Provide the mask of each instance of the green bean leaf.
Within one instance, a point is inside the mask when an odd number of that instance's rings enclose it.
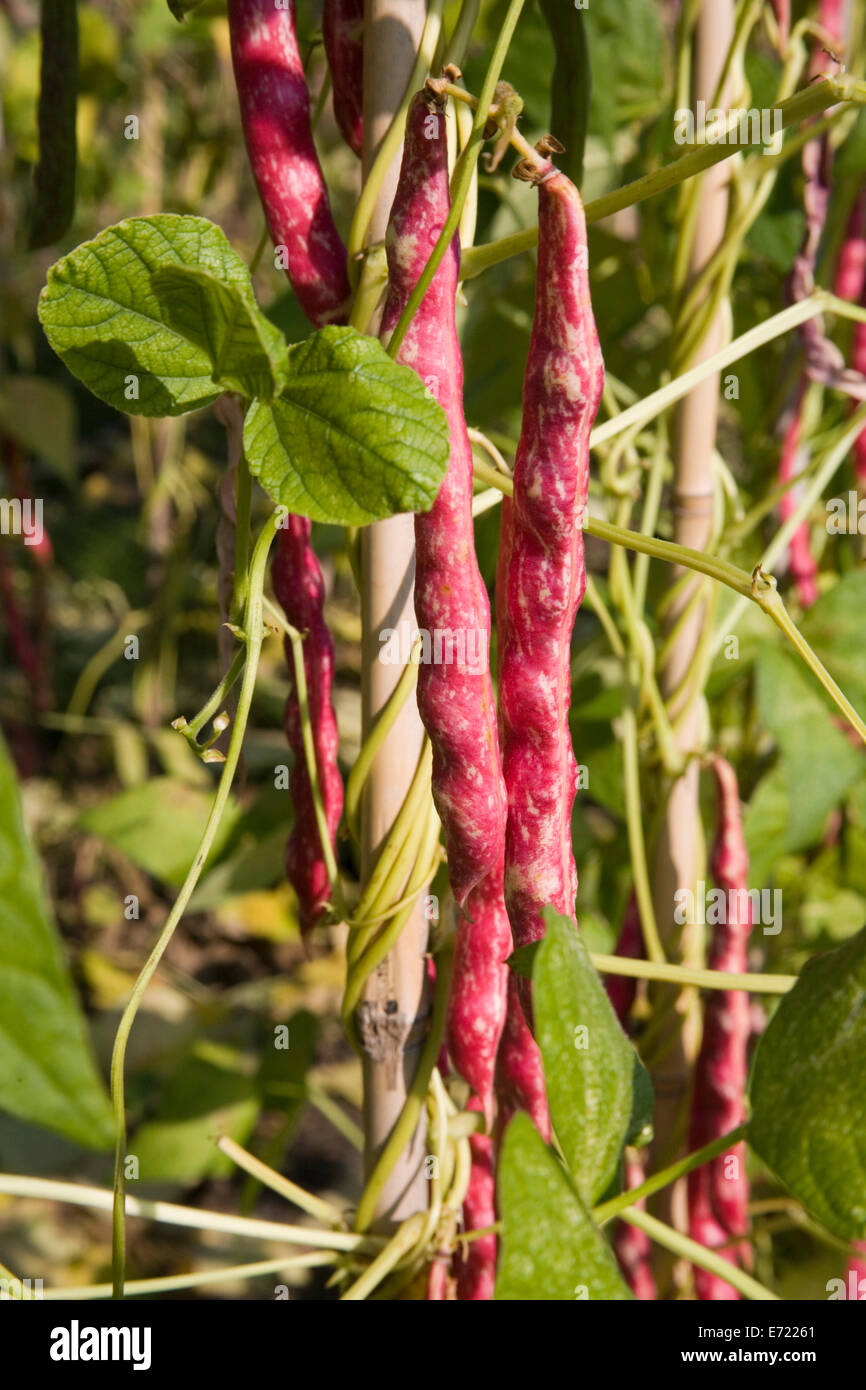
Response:
[[[572,1186],[564,1169],[538,1134],[528,1116],[518,1112],[507,1129],[500,1159],[498,1189],[499,1205],[504,1227],[501,1258],[495,1288],[496,1301],[539,1301],[628,1300],[632,1297],[620,1274],[613,1254]]]
[[[24,825],[17,776],[5,745],[0,739],[0,1020],[0,1110],[47,1128],[89,1148],[109,1148],[113,1138],[112,1114],[91,1054],[87,1032],[68,973],[61,942],[52,921],[40,862]]]
[[[616,1173],[623,1144],[646,1129],[652,1118],[652,1094],[648,1079],[619,1023],[603,985],[572,922],[549,907],[544,912],[547,928],[533,964],[533,997],[536,1037],[542,1052],[551,1118],[562,1152],[583,1200],[592,1205],[605,1191]]]
[[[275,395],[285,380],[285,342],[256,306],[248,271],[220,229],[204,218],[160,214],[121,222],[75,249],[51,268],[39,302],[39,316],[50,343],[72,373],[99,398],[127,413],[151,416],[177,415],[206,406],[229,388],[247,395]]]
[[[363,525],[398,513],[426,511],[432,506],[446,472],[450,450],[448,425],[445,413],[413,370],[392,360],[378,341],[348,328],[329,326],[289,349],[289,378],[281,397],[272,403],[256,401],[245,418],[244,445],[250,469],[274,501],[290,511],[325,523]]]
[[[866,927],[839,948],[810,958],[793,989],[783,997],[759,1043],[750,1080],[751,1118],[748,1138],[758,1155],[817,1220],[845,1240],[866,1238],[866,1007]]]

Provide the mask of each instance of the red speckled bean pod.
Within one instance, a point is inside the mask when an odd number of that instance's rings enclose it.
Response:
[[[612,1246],[625,1279],[638,1301],[651,1301],[657,1299],[657,1290],[651,1267],[651,1242],[645,1232],[620,1220],[617,1224],[612,1241]],[[641,960],[644,955],[642,930],[636,895],[632,892],[627,903],[616,951],[617,956]],[[609,975],[604,979],[607,992],[622,1027],[627,1031],[628,1020],[636,993],[637,981],[624,976]],[[641,1162],[631,1155],[625,1163],[625,1189],[637,1187],[644,1181],[645,1174]],[[644,1202],[638,1204],[641,1210],[646,1206]]]
[[[852,343],[852,368],[866,376],[866,323],[854,323]],[[866,492],[866,429],[860,433],[853,447],[855,477],[861,490]],[[861,305],[866,309],[866,291],[861,298]]]
[[[311,520],[290,514],[286,528],[279,531],[277,552],[272,571],[274,591],[291,625],[304,635],[304,661],[310,719],[316,754],[318,776],[330,838],[333,843],[343,807],[343,786],[337,764],[338,732],[331,697],[334,669],[334,644],[323,615],[324,587],[320,566],[310,543]],[[295,757],[289,781],[295,816],[286,851],[287,876],[298,896],[300,925],[306,935],[321,917],[330,897],[330,886],[321,846],[304,750],[299,706],[293,678],[284,716],[286,737]],[[294,670],[293,649],[287,638],[285,646],[290,679]]]
[[[818,598],[817,578],[818,566],[811,551],[811,541],[808,523],[804,521],[793,532],[789,545],[789,572],[796,586],[799,600],[804,608],[811,606]],[[801,449],[802,415],[806,383],[801,383],[784,433],[778,479],[784,483],[796,480],[809,461]],[[784,523],[793,514],[798,504],[797,486],[795,482],[780,499],[779,508],[781,518]]]
[[[787,44],[791,26],[791,19],[790,0],[772,0],[783,49]]]
[[[803,245],[794,262],[789,284],[791,298],[798,303],[814,291],[816,262],[825,227],[832,190],[833,148],[826,135],[809,141],[804,145],[801,158],[805,180],[803,200],[806,217],[806,231]],[[805,375],[808,380],[845,391],[856,400],[866,400],[866,376],[854,368],[847,367],[838,346],[827,337],[822,317],[818,316],[800,326],[800,335],[805,354]],[[814,580],[817,568],[811,555],[808,525],[803,523],[791,537],[790,566],[802,601],[806,607],[818,597]],[[845,0],[820,0],[818,18],[834,48],[844,49]],[[788,427],[782,454],[780,479],[784,481],[797,474],[798,465],[799,409],[797,405]],[[857,273],[857,248],[852,244],[851,253],[842,252],[836,291],[843,293]],[[825,75],[831,61],[819,40],[815,42],[809,69],[811,81]],[[784,519],[796,505],[790,490],[785,496],[781,510]]]
[[[464,1230],[482,1229],[496,1222],[494,1169],[493,1162],[493,1141],[489,1136],[475,1133],[471,1137],[472,1165],[469,1185],[463,1205]],[[491,1233],[467,1244],[465,1255],[458,1255],[455,1261],[457,1280],[457,1300],[462,1301],[488,1301],[493,1299],[496,1259],[496,1237]],[[467,1109],[478,1110],[482,1107],[478,1098],[471,1098]]]
[[[651,1266],[651,1241],[645,1232],[620,1220],[612,1240],[612,1247],[627,1283],[638,1301],[653,1301],[657,1299],[657,1289]],[[625,1165],[625,1189],[632,1189],[642,1184],[645,1177],[643,1166],[638,1159],[629,1156]],[[636,1204],[639,1210],[645,1209],[645,1200]]]
[[[708,1197],[706,1179],[699,1177],[693,1179],[689,1174],[689,1233],[692,1238],[708,1249],[715,1250],[725,1245],[729,1238],[727,1233],[713,1215]],[[700,1301],[735,1301],[741,1298],[740,1292],[720,1276],[695,1266],[694,1274],[697,1296]],[[730,1251],[725,1251],[725,1257],[729,1258]],[[701,1168],[697,1174],[704,1173]]]
[[[506,1020],[499,1047],[496,1070],[497,1132],[501,1136],[513,1114],[520,1110],[526,1110],[545,1142],[550,1140],[550,1124],[541,1054],[527,1023],[521,1002],[517,977],[509,972]]]
[[[523,394],[523,424],[515,463],[513,503],[504,507],[498,590],[505,602],[498,610],[500,662],[500,728],[508,805],[505,894],[516,947],[524,945],[543,935],[542,907],[550,903],[567,916],[574,913],[577,879],[571,846],[571,813],[576,787],[576,768],[568,726],[570,694],[570,640],[575,617],[585,589],[585,561],[581,523],[589,488],[589,435],[602,394],[604,369],[590,301],[585,221],[580,196],[572,183],[549,163],[539,176],[539,240],[535,314]]]
[[[849,1261],[846,1273],[846,1293],[851,1297],[851,1290],[856,1290],[854,1295],[860,1302],[866,1295],[866,1242],[854,1242],[855,1247],[863,1252],[863,1258],[852,1257]]]
[[[415,613],[428,644],[419,669],[418,707],[433,748],[432,792],[444,830],[452,894],[469,919],[459,923],[449,1016],[448,1049],[456,1068],[479,1097],[489,1120],[492,1115],[492,1089],[496,1050],[504,1022],[505,958],[510,950],[510,933],[501,897],[505,804],[488,655],[491,610],[475,556],[472,511],[472,454],[461,403],[463,370],[454,317],[460,248],[455,237],[402,343],[398,360],[414,368],[442,405],[450,424],[451,450],[448,472],[431,511],[416,516]],[[382,329],[386,336],[392,331],[436,241],[450,206],[444,103],[429,90],[415,96],[408,112],[402,167],[386,239],[390,282]]]
[[[463,908],[473,887],[496,869],[502,841],[505,811],[488,656],[490,606],[475,558],[472,513],[472,453],[462,409],[462,363],[454,320],[460,246],[455,238],[406,334],[397,359],[414,368],[444,408],[450,424],[451,450],[448,472],[431,511],[416,516],[415,610],[420,630],[427,635],[430,649],[422,654],[418,683],[418,706],[433,747],[433,793],[445,835],[451,886],[457,904]],[[386,238],[390,283],[382,328],[385,338],[392,332],[438,236],[450,206],[446,133],[442,101],[432,93],[422,92],[414,97],[408,113],[402,169]]]
[[[510,1119],[517,1110],[524,1110],[529,1114],[540,1133],[547,1140],[550,1135],[550,1124],[541,1054],[527,1023],[520,1000],[521,982],[510,973],[506,983],[507,990],[506,1019],[497,1057],[495,1080],[497,1107],[497,1136],[501,1138]],[[507,584],[513,535],[512,504],[506,496],[502,505],[496,585],[496,609],[500,655],[507,618]]]
[[[620,957],[631,959],[643,959],[645,954],[640,916],[636,897],[633,891],[629,897],[615,954]],[[607,975],[604,982],[611,1003],[624,1030],[628,1031],[628,1020],[637,991],[637,980],[625,976]]]
[[[308,91],[297,41],[294,0],[284,9],[276,9],[272,0],[227,0],[233,63],[246,145],[274,246],[286,248],[287,274],[303,310],[315,327],[345,320],[350,298],[345,249],[332,217],[327,191],[312,136]]]
[[[505,1020],[508,967],[504,964],[512,949],[512,937],[503,894],[503,867],[501,857],[497,868],[472,890],[467,901],[467,918],[458,924],[447,1025],[448,1051],[455,1069],[472,1087],[479,1099],[489,1129],[493,1122],[493,1085],[497,1052]]]
[[[740,1125],[745,1120],[745,1094],[747,1074],[747,1047],[752,1024],[748,997],[744,991],[713,991],[705,1009],[703,1038],[696,1066],[690,1130],[690,1149],[700,1148]],[[739,974],[747,969],[747,944],[751,926],[751,908],[747,894],[748,857],[743,832],[736,772],[726,760],[717,756],[713,763],[717,789],[718,825],[712,860],[715,883],[725,892],[726,920],[715,927],[708,963],[711,969]],[[748,1231],[748,1184],[744,1141],[688,1174],[690,1235],[705,1245],[719,1246]],[[718,1277],[696,1269],[698,1296],[705,1299],[736,1299],[740,1295]],[[744,1263],[750,1258],[748,1245],[726,1251],[726,1257]]]
[[[450,1257],[447,1253],[437,1252],[429,1269],[427,1281],[426,1301],[445,1301],[454,1296],[452,1292],[449,1296],[449,1276],[448,1269]]]
[[[845,237],[839,252],[834,282],[834,294],[853,303],[859,302],[866,286],[866,189],[859,194],[850,215]]]
[[[846,0],[819,0],[819,21],[828,32],[834,42],[840,46],[844,44],[844,25],[846,5]]]
[[[332,78],[334,115],[343,137],[356,155],[361,156],[363,128],[363,48],[364,0],[324,0],[323,17],[323,40]]]
[[[862,191],[853,208],[843,244],[840,250],[834,289],[838,296],[866,307],[866,191]],[[855,322],[852,329],[851,368],[866,377],[866,324]],[[853,452],[855,478],[861,491],[866,491],[866,429],[855,440]]]

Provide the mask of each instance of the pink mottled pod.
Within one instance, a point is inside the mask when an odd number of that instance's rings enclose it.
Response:
[[[515,463],[513,502],[504,507],[497,583],[500,663],[499,698],[503,766],[508,798],[505,893],[515,946],[523,946],[543,935],[542,908],[549,903],[566,916],[574,913],[577,879],[571,846],[571,813],[576,787],[576,770],[568,724],[570,693],[570,641],[576,613],[586,588],[582,523],[587,502],[589,474],[589,436],[602,394],[604,370],[590,299],[585,217],[577,188],[549,162],[528,174],[538,184],[539,206],[538,270],[534,319],[523,392],[523,424]]]
[[[471,1136],[472,1165],[469,1184],[463,1207],[464,1228],[468,1231],[486,1228],[496,1221],[493,1155],[493,1142],[490,1136],[476,1133]],[[459,1254],[455,1261],[458,1301],[492,1301],[494,1291],[497,1241],[493,1233],[468,1243],[464,1254]],[[481,1110],[480,1100],[473,1097],[467,1106],[471,1110]]]
[[[285,248],[286,272],[302,309],[315,327],[346,320],[350,296],[345,250],[333,219],[326,187],[313,140],[308,90],[298,47],[294,0],[286,7],[276,8],[272,0],[228,0],[228,16],[234,69],[246,145],[271,237],[276,248]]]
[[[541,1054],[525,1018],[516,977],[509,972],[506,1019],[498,1053],[495,1084],[498,1109],[497,1118],[497,1132],[501,1136],[513,1115],[520,1109],[527,1112],[541,1135],[548,1142],[550,1137],[550,1122]]]
[[[845,40],[845,21],[847,0],[819,0],[818,17],[820,23],[827,32],[833,43],[841,47]]]
[[[696,1065],[690,1129],[690,1150],[698,1149],[738,1127],[744,1121],[748,1042],[752,1028],[748,996],[742,991],[713,991],[706,1005],[702,1043]],[[713,761],[717,790],[717,830],[711,864],[716,886],[724,892],[724,920],[715,927],[708,962],[712,970],[741,974],[747,967],[747,946],[752,920],[747,884],[748,858],[743,832],[737,777],[732,765],[718,755]],[[722,1245],[748,1232],[748,1186],[745,1145],[742,1141],[688,1175],[690,1235],[705,1244]],[[750,1249],[745,1243],[725,1251],[725,1257],[746,1264]],[[736,1293],[726,1294],[715,1291],[708,1298],[739,1297]],[[709,1280],[704,1273],[698,1282]]]
[[[356,155],[361,156],[363,131],[363,54],[364,0],[324,0],[323,15],[323,39],[332,79],[334,114],[343,137]]]
[[[802,382],[794,401],[783,439],[779,471],[780,483],[794,483],[780,498],[779,509],[782,522],[787,521],[798,505],[796,479],[809,462],[801,447],[802,417],[805,390]],[[804,520],[795,529],[789,542],[789,566],[791,577],[796,586],[798,598],[804,608],[810,607],[818,598],[817,578],[818,566],[811,550],[811,540],[808,522]]]
[[[860,1302],[866,1297],[866,1242],[854,1242],[857,1249],[863,1252],[862,1257],[853,1257],[849,1260],[846,1273],[846,1286],[848,1290],[856,1290],[853,1296]]]
[[[502,897],[505,806],[488,651],[490,622],[489,602],[475,557],[472,509],[472,455],[462,405],[463,371],[455,318],[459,247],[455,237],[402,343],[398,360],[414,368],[442,406],[449,421],[451,450],[446,477],[431,511],[416,516],[415,612],[424,640],[418,683],[418,707],[433,750],[432,792],[444,831],[452,893],[463,914],[458,924],[447,1033],[449,1053],[456,1068],[479,1097],[489,1123],[492,1119],[492,1084],[497,1045],[504,1024],[506,959],[512,943]],[[450,207],[446,130],[442,100],[426,90],[414,97],[408,113],[402,166],[387,233],[389,288],[382,327],[385,337],[393,330],[437,239]]]
[[[643,959],[644,953],[642,926],[636,897],[633,891],[628,900],[618,941],[615,954],[620,957],[630,959]],[[606,991],[623,1029],[627,1030],[628,1020],[637,991],[637,980],[626,976],[608,975],[604,980]]]
[[[448,1256],[437,1252],[428,1272],[427,1282],[426,1301],[447,1301],[449,1297]]]
[[[496,1058],[505,1018],[508,969],[505,962],[512,949],[511,930],[504,901],[502,863],[497,869],[471,890],[467,903],[466,916],[458,925],[447,1024],[448,1050],[454,1067],[476,1093],[489,1130],[493,1123],[493,1092]]]
[[[650,1302],[658,1297],[651,1262],[651,1243],[645,1232],[620,1220],[611,1243],[623,1275],[637,1300]],[[627,904],[616,950],[617,955],[624,958],[641,959],[644,955],[643,938],[636,896],[632,891]],[[605,979],[606,990],[622,1027],[626,1029],[636,993],[637,981],[625,976],[608,975]],[[633,1155],[628,1155],[625,1166],[625,1189],[635,1188],[643,1182],[645,1176],[641,1162]],[[646,1205],[642,1202],[638,1205],[642,1208]]]
[[[272,574],[274,590],[290,624],[304,635],[304,663],[308,702],[320,786],[329,836],[333,846],[343,806],[343,786],[337,762],[338,732],[332,702],[335,646],[324,619],[324,586],[321,571],[310,541],[311,523],[307,518],[289,515],[286,528],[280,530]],[[287,876],[298,896],[301,931],[306,935],[321,918],[330,897],[330,886],[321,844],[304,749],[299,704],[293,676],[294,668],[293,648],[287,638],[285,646],[291,684],[284,715],[286,737],[295,758],[289,781],[295,816],[286,851]]]
[[[692,1173],[689,1177],[688,1191],[689,1209],[689,1233],[692,1238],[708,1249],[715,1250],[725,1245],[729,1238],[726,1232],[713,1215],[708,1202],[704,1181]],[[700,1301],[735,1301],[741,1298],[740,1292],[720,1276],[696,1266],[694,1272],[696,1293]],[[725,1257],[730,1259],[730,1252],[725,1250]],[[699,1175],[704,1170],[696,1170]]]
[[[489,670],[489,601],[475,558],[472,510],[472,455],[462,405],[463,368],[454,319],[460,246],[455,238],[404,338],[397,359],[414,368],[444,409],[450,425],[451,451],[447,475],[431,511],[416,516],[415,612],[425,643],[418,677],[418,707],[433,748],[433,795],[443,827],[451,886],[457,905],[464,908],[472,888],[496,869],[503,837],[505,798],[499,761],[493,696]],[[427,90],[414,96],[407,118],[403,162],[387,235],[389,292],[381,328],[385,337],[393,330],[435,244],[450,207],[446,130],[443,102]]]
[[[787,46],[791,25],[791,0],[772,0],[780,37],[781,45],[783,49]]]
[[[839,252],[834,281],[834,294],[853,303],[859,303],[866,287],[866,190],[862,190],[850,214],[845,237]]]
[[[852,343],[852,368],[866,377],[866,324],[858,322],[854,324]],[[866,430],[860,432],[853,449],[855,477],[861,491],[866,492]],[[861,304],[866,308],[866,292],[861,298]]]
[[[836,295],[866,307],[866,189],[858,198],[853,208],[839,256],[834,288]],[[866,324],[855,322],[853,326],[851,348],[851,369],[866,378]],[[866,490],[866,429],[857,437],[853,449],[855,479],[861,492]]]
[[[657,1290],[651,1264],[651,1243],[647,1233],[620,1220],[611,1243],[624,1278],[638,1301],[653,1301],[657,1299]],[[635,1156],[628,1156],[625,1165],[625,1190],[638,1187],[644,1182],[645,1174],[641,1163]],[[645,1209],[645,1200],[637,1204],[639,1209]]]

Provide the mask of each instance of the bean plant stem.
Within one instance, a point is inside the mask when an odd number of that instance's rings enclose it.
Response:
[[[305,1190],[247,1151],[228,1136],[223,1134],[217,1142],[217,1147],[239,1167],[288,1201],[306,1212],[319,1222],[337,1227],[343,1227],[344,1213],[332,1204]]]
[[[584,527],[588,533],[613,544],[648,554],[653,557],[705,575],[733,590],[743,598],[752,600],[767,613],[792,644],[862,740],[866,745],[866,724],[831,676],[791,619],[775,586],[775,581],[758,566],[751,576],[722,558],[710,556],[686,547],[628,530],[589,516]],[[513,484],[496,470],[476,464],[475,472],[487,482],[491,482],[505,495],[512,495]],[[850,426],[845,436],[855,438],[862,426]],[[866,419],[866,405],[862,416]]]
[[[364,1272],[341,1297],[341,1301],[363,1301],[385,1278],[405,1256],[410,1251],[416,1246],[423,1235],[426,1223],[426,1214],[419,1211],[403,1222],[387,1245],[368,1266]]]
[[[344,812],[348,828],[357,842],[360,837],[359,813],[362,792],[372,763],[417,682],[421,647],[420,633],[413,644],[409,659],[390,697],[378,716],[374,725],[364,742],[347,780]]]
[[[623,1192],[593,1209],[593,1218],[598,1225],[602,1225],[614,1217],[621,1215],[624,1209],[646,1199],[686,1174],[725,1152],[746,1136],[748,1125],[744,1124],[694,1151],[652,1175],[637,1187]]]
[[[113,1297],[122,1299],[124,1291],[125,1252],[125,1184],[126,1128],[124,1069],[127,1042],[142,999],[191,897],[206,862],[224,812],[239,759],[253,696],[264,630],[262,620],[262,597],[268,553],[276,534],[275,519],[273,515],[267,521],[256,544],[251,564],[244,628],[247,651],[247,660],[228,751],[205,830],[189,872],[159,937],[138,977],[117,1029],[111,1061],[111,1090],[116,1129],[113,1220]]]
[[[458,66],[463,63],[466,51],[479,14],[480,6],[480,0],[463,0],[458,18],[448,43],[445,55],[445,64],[454,64]]]
[[[730,973],[596,953],[592,953],[591,958],[594,965],[601,974],[610,974],[642,979],[650,979],[679,984],[726,991],[736,989],[754,993],[785,994],[797,983],[797,976],[777,974],[745,973]]]
[[[187,738],[194,741],[205,724],[215,715],[240,676],[247,659],[246,649],[242,647],[236,653],[229,669],[205,704],[194,718],[188,722],[182,719],[174,721],[173,726]]]
[[[236,472],[236,480],[235,563],[233,593],[230,616],[233,622],[237,623],[245,607],[249,570],[249,551],[251,518],[252,480],[245,454],[241,447],[239,454]]]
[[[740,141],[737,137],[738,120],[734,118],[729,123],[724,139],[714,145],[700,145],[667,165],[587,204],[585,208],[586,220],[590,224],[658,195],[751,146],[752,140]],[[824,80],[798,93],[777,106],[784,129],[844,101],[866,104],[866,82],[846,74]],[[536,227],[469,250],[464,253],[461,269],[462,280],[472,279],[490,267],[537,246],[538,232]]]
[[[295,683],[305,756],[306,768],[311,791],[323,858],[328,876],[333,908],[338,918],[342,920],[346,913],[339,873],[329,831],[320,782],[313,731],[310,715],[302,635],[279,612],[273,603],[265,599],[264,604],[283,630],[291,643],[293,658]]]
[[[222,1282],[255,1279],[269,1274],[296,1269],[307,1269],[331,1265],[335,1262],[333,1253],[324,1250],[295,1255],[290,1255],[243,1265],[223,1266],[217,1269],[201,1270],[175,1275],[128,1281],[125,1286],[127,1297],[201,1288]],[[113,1287],[111,1283],[93,1285],[49,1288],[43,1290],[40,1296],[44,1301],[90,1301],[111,1298]]]
[[[633,1207],[627,1207],[620,1213],[623,1220],[643,1231],[655,1242],[676,1255],[722,1278],[751,1301],[780,1301],[778,1296],[729,1261],[645,1212]]]
[[[866,404],[863,404],[851,418],[835,443],[827,450],[824,458],[807,485],[799,503],[765,550],[761,560],[762,568],[769,570],[788,545],[791,537],[804,520],[830,480],[848,455],[853,444],[866,425]],[[743,595],[742,599],[732,605],[723,615],[713,636],[711,649],[714,655],[733,631],[747,605],[743,600],[751,595]]]
[[[376,1235],[362,1236],[345,1232],[319,1231],[313,1228],[187,1207],[173,1203],[135,1198],[126,1194],[125,1208],[128,1215],[170,1225],[256,1239],[363,1253],[375,1253],[384,1246],[384,1238]],[[16,1196],[31,1197],[109,1212],[113,1209],[114,1193],[109,1189],[27,1175],[0,1174],[0,1192]]]

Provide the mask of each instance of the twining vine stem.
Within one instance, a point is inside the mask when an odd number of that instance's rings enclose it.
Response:
[[[124,1291],[125,1253],[125,1189],[126,1121],[124,1070],[127,1041],[142,999],[191,897],[206,862],[226,806],[240,756],[254,691],[264,631],[262,601],[268,554],[277,531],[274,513],[268,519],[257,540],[250,567],[248,591],[243,629],[247,655],[237,710],[224,765],[203,836],[194,860],[163,929],[136,981],[117,1029],[111,1061],[111,1093],[116,1129],[114,1176],[112,1279],[114,1298],[123,1298]]]

